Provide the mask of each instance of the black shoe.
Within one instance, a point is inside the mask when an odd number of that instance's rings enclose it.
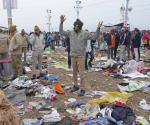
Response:
[[[91,69],[92,68],[92,64],[90,63],[88,63],[88,65]]]
[[[84,96],[85,94],[85,90],[83,90],[81,89],[79,94],[77,95],[80,96]]]
[[[85,70],[88,70],[88,67],[85,67]]]
[[[31,79],[32,80],[36,79],[36,76],[35,73]]]
[[[10,84],[6,82],[0,81],[0,88],[3,89],[7,88]]]
[[[70,92],[74,92],[79,90],[79,87],[74,85]]]
[[[45,76],[47,74],[41,73],[40,74],[38,77],[37,75],[37,79],[41,79],[40,78]]]
[[[10,78],[8,79],[12,81],[14,80],[18,77],[15,75],[14,75]]]

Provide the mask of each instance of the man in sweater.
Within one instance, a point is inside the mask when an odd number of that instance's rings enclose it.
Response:
[[[44,37],[44,36],[41,32],[38,26],[35,26],[34,28],[34,32],[31,36],[30,38],[30,42],[32,45],[32,51],[33,49],[32,56],[32,74],[33,72],[32,76],[33,75],[32,79],[35,79],[40,77],[41,76],[42,68],[42,57],[44,49],[45,42]],[[38,66],[39,71],[40,69],[40,74],[37,78],[36,75],[36,68]]]
[[[84,74],[85,68],[85,54],[86,50],[87,42],[88,39],[92,40],[96,40],[100,32],[100,28],[102,25],[102,23],[99,23],[95,34],[92,34],[87,31],[83,31],[82,29],[83,23],[78,19],[74,22],[74,26],[73,30],[69,31],[63,31],[63,24],[65,20],[65,16],[61,15],[60,20],[60,25],[59,30],[60,34],[67,36],[70,38],[70,51],[72,63],[73,73],[73,77],[74,85],[71,91],[71,92],[75,92],[75,91],[79,90],[79,87],[77,81],[77,75],[79,71],[80,76],[80,91],[79,96],[84,96],[85,92]]]

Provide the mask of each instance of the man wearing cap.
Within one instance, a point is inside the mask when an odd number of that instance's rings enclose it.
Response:
[[[45,42],[44,37],[44,36],[41,32],[38,26],[35,26],[34,28],[34,32],[31,36],[30,38],[30,42],[32,45],[32,51],[33,49],[32,56],[32,75],[33,75],[32,79],[35,79],[40,77],[41,76],[42,68],[42,57],[44,49]],[[40,69],[40,74],[37,78],[36,73],[36,68],[38,66],[39,71]]]
[[[20,35],[21,33],[22,38],[21,36],[23,42],[22,49],[22,51],[24,55],[24,61],[23,59],[25,65],[26,63],[26,56],[27,50],[28,38],[26,34],[24,29],[22,29]]]
[[[60,20],[60,25],[59,30],[60,34],[67,36],[70,38],[70,51],[72,63],[73,73],[73,79],[74,85],[71,91],[71,92],[75,92],[75,91],[79,90],[79,87],[77,81],[77,75],[79,70],[80,77],[81,83],[80,81],[80,91],[79,96],[84,96],[85,92],[85,84],[83,80],[84,80],[85,74],[84,76],[85,66],[85,57],[87,42],[88,39],[92,40],[96,40],[99,35],[100,31],[100,27],[102,26],[102,23],[99,23],[95,34],[92,34],[87,31],[82,30],[83,22],[81,20],[77,19],[74,23],[74,29],[70,31],[63,31],[63,24],[65,20],[65,16],[61,15]]]
[[[10,38],[9,52],[10,52],[12,60],[12,65],[14,73],[13,77],[11,78],[12,80],[21,75],[22,75],[21,61],[22,53],[22,45],[23,43],[20,33],[18,33],[15,25],[11,25],[13,26],[10,26],[9,30]]]

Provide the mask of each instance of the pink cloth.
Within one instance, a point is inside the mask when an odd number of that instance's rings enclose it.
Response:
[[[7,63],[12,62],[12,59],[10,58],[3,58],[5,59],[0,59],[0,63]]]

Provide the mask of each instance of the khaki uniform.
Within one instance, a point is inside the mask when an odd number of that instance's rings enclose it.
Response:
[[[27,36],[26,35],[22,36],[21,34],[23,44],[22,47],[22,52],[24,55],[24,61],[23,59],[24,63],[26,63],[26,59],[27,47]]]
[[[8,36],[5,34],[0,33],[0,59],[8,58],[8,53],[9,43]],[[9,73],[10,75],[10,70],[7,66],[2,63],[0,63],[0,77],[3,73],[2,72],[2,68],[3,66],[4,73],[5,75],[3,76],[8,76]]]
[[[11,55],[12,60],[12,64],[14,72],[14,75],[18,76],[22,75],[22,70],[21,66],[22,62],[21,64],[22,51],[22,47],[23,43],[21,35],[19,33],[15,33],[14,37],[13,35],[10,41],[9,51]]]
[[[8,53],[9,40],[8,39],[7,35],[0,33],[0,54],[3,54]]]

